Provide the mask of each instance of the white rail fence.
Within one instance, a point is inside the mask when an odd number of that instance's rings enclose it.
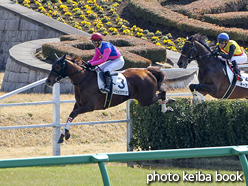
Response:
[[[60,83],[56,83],[53,87],[53,91],[52,92],[53,96],[53,100],[51,101],[32,102],[18,103],[14,103],[0,104],[0,107],[22,106],[33,105],[38,105],[53,104],[53,123],[51,124],[42,124],[32,125],[12,126],[8,126],[0,127],[0,130],[15,129],[35,128],[52,127],[53,135],[53,156],[56,156],[60,155],[60,146],[57,142],[60,136],[61,126],[62,128],[65,124],[60,124],[60,104],[63,103],[73,103],[76,101],[74,100],[60,100]],[[122,120],[99,121],[88,122],[76,123],[71,123],[71,125],[93,125],[97,124],[116,123],[127,123],[127,151],[131,151],[132,150],[128,145],[132,137],[132,124],[130,116],[130,101],[126,101],[126,119]],[[0,95],[0,100],[4,99],[27,90],[42,84],[46,82],[46,78],[45,78],[31,84],[18,89],[8,93],[1,96]],[[180,93],[178,94],[167,94],[167,97],[176,96],[190,96],[193,94],[189,93]]]
[[[32,102],[20,103],[16,103],[0,104],[0,107],[22,106],[32,105],[36,105],[53,104],[53,123],[51,124],[42,124],[32,125],[14,126],[10,126],[0,127],[0,130],[13,129],[37,128],[48,127],[52,127],[53,129],[53,156],[57,156],[60,155],[60,146],[57,142],[60,136],[61,127],[65,125],[66,124],[60,124],[60,104],[63,103],[72,103],[76,101],[74,100],[60,100],[60,83],[56,83],[53,88],[53,99],[52,101]],[[126,118],[128,119],[122,120],[98,121],[91,122],[73,123],[70,125],[93,125],[98,124],[115,123],[119,123],[126,122],[127,124],[127,144],[128,144],[129,144],[131,137],[132,134],[130,133],[131,125],[130,115],[129,108],[129,101],[127,101],[127,107],[126,111],[127,113]],[[0,100],[4,99],[11,96],[22,92],[34,87],[42,84],[45,83],[46,78],[43,79],[38,81],[31,84],[18,89],[4,95],[0,96]],[[128,145],[127,145],[127,150],[129,151],[131,150]]]

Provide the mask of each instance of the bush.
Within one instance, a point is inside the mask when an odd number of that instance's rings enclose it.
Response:
[[[200,19],[202,15],[207,14],[221,13],[228,12],[236,12],[245,7],[246,7],[247,3],[246,1],[240,0],[210,0],[212,1],[206,0],[199,0],[186,5],[179,9],[179,12],[192,18],[195,18]]]
[[[132,67],[141,68],[145,68],[151,65],[151,63],[160,62],[166,62],[166,49],[163,48],[156,45],[135,37],[121,35],[123,36],[105,36],[103,40],[108,41],[115,45],[122,54],[125,60],[125,66],[122,68],[124,69]],[[42,53],[45,58],[55,61],[56,59],[54,53],[57,53],[58,56],[62,56],[65,53],[72,56],[80,56],[83,60],[87,61],[93,58],[95,52],[94,47],[88,37],[79,35],[65,35],[60,38],[61,41],[56,43],[50,43],[42,45]]]
[[[215,24],[222,26],[235,27],[242,27],[246,25],[246,22],[248,18],[248,12],[228,12],[230,13],[212,14],[205,14],[203,17],[204,21]]]
[[[248,101],[240,100],[231,100],[209,101],[196,105],[191,105],[191,101],[188,99],[182,98],[184,99],[178,99],[172,106],[175,112],[169,113],[161,113],[161,103],[158,102],[148,107],[140,107],[136,101],[132,101],[130,108],[131,113],[131,117],[133,121],[133,137],[130,144],[133,148],[145,150],[173,149],[184,148],[209,147],[221,146],[248,145],[248,135],[247,137],[248,127],[247,123],[248,119],[247,111],[248,113]]]
[[[185,31],[189,33],[191,32],[196,33],[200,33],[207,36],[212,37],[217,37],[219,33],[224,32],[228,33],[231,38],[238,41],[248,41],[248,31],[244,29],[238,28],[231,28],[223,27],[212,24],[188,17],[176,12],[172,11],[161,6],[157,0],[152,0],[148,1],[144,0],[129,0],[129,9],[136,15],[134,16],[142,18],[145,20],[150,22],[156,26],[156,24],[160,24],[169,27],[177,29],[181,31]],[[236,6],[241,0],[228,0],[230,5]],[[211,1],[205,1],[207,4],[211,3],[212,7],[216,5]],[[242,6],[248,2],[242,1]],[[198,5],[204,8],[206,6]]]

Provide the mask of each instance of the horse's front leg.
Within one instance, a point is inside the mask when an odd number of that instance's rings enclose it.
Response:
[[[216,85],[212,84],[191,84],[190,83],[189,88],[192,93],[195,91],[199,92],[200,93],[204,96],[208,94],[211,95],[212,95],[216,94],[217,90]]]
[[[70,130],[70,125],[72,121],[74,118],[70,117],[69,116],[62,132],[60,137],[58,141],[58,143],[63,143],[64,140],[63,140],[65,136],[65,140],[68,140],[70,137],[69,128]]]
[[[205,101],[205,97],[204,96],[208,94],[210,95],[214,95],[217,91],[216,86],[213,84],[190,84],[190,86],[189,87],[193,95],[193,103],[198,103],[204,101]]]
[[[73,110],[70,114],[70,116],[69,116],[62,132],[60,137],[58,141],[58,143],[63,143],[64,139],[64,136],[67,141],[70,137],[69,128],[70,130],[70,125],[73,120],[75,117],[72,117],[72,112],[78,108],[78,104],[76,102],[73,109]]]
[[[65,137],[65,140],[68,140],[70,137],[70,133],[69,131],[71,123],[76,116],[83,113],[95,110],[90,106],[89,102],[81,106],[78,106],[77,103],[74,105],[74,109],[73,110],[70,114],[65,125],[60,137],[58,141],[58,143],[63,143]]]

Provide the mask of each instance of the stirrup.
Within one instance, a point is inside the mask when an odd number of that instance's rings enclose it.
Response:
[[[109,93],[110,91],[110,86],[106,85],[105,84],[104,90]]]
[[[100,89],[101,92],[107,94],[105,93],[110,93],[110,89],[105,87],[102,89]]]

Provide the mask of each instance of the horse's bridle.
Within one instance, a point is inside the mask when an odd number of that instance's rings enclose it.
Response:
[[[71,74],[67,74],[67,61],[65,58],[61,66],[61,69],[58,71],[57,71],[53,68],[52,67],[51,74],[52,74],[56,76],[55,81],[55,82],[59,82],[62,79],[68,76],[69,77],[81,72],[86,69],[87,71],[87,68],[81,65],[77,64],[78,66],[82,67],[82,69],[75,72]],[[91,72],[92,71],[88,69],[89,71],[88,75],[79,83],[77,84],[72,84],[75,85],[79,85],[83,83],[89,76]],[[82,61],[85,63],[87,62]]]
[[[81,72],[82,71],[87,68],[85,67],[80,65],[78,66],[82,67],[82,69],[75,72],[71,74],[67,74],[67,61],[65,58],[61,66],[61,69],[58,71],[57,71],[53,68],[52,67],[51,74],[52,74],[56,76],[55,81],[58,82],[62,79],[68,76],[69,77]]]
[[[195,60],[192,56],[193,52],[196,51],[194,44],[194,41],[193,43],[190,41],[186,40],[185,43],[187,42],[191,44],[192,44],[192,46],[190,50],[189,57],[188,57],[185,55],[181,53],[181,55],[185,57],[187,59],[187,63],[188,65],[191,61]]]
[[[193,56],[192,56],[194,51],[196,51],[195,46],[195,41],[193,42],[186,40],[185,43],[187,42],[191,44],[192,46],[190,50],[189,57],[188,57],[185,55],[181,53],[181,55],[185,57],[187,59],[187,63],[188,65],[191,61],[203,58],[214,54],[210,51],[212,53],[203,55],[193,58]]]
[[[58,82],[63,78],[67,77],[68,76],[67,73],[67,62],[68,61],[64,60],[61,66],[61,69],[58,71],[53,68],[52,67],[51,74],[52,74],[56,76],[55,81]]]

